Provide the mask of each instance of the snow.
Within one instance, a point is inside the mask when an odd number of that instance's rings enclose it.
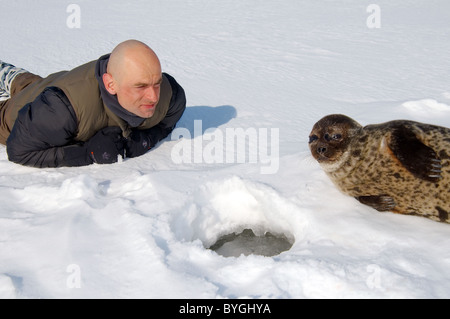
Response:
[[[90,1],[18,0],[2,5],[3,44],[0,49],[0,59],[44,75],[97,59],[125,39],[136,38],[148,43],[159,55],[165,72],[172,74],[186,90],[189,106],[179,124],[177,133],[140,158],[128,159],[112,165],[76,168],[34,169],[9,163],[4,146],[0,147],[0,298],[438,298],[450,298],[450,226],[422,218],[377,212],[338,192],[311,156],[306,142],[313,124],[328,113],[344,113],[365,125],[403,118],[450,127],[450,3],[446,0],[411,0],[408,4],[377,0],[380,16],[380,27],[369,28],[372,1],[235,0],[227,1],[183,0]],[[270,257],[252,254],[229,258],[209,249],[221,236],[251,228],[260,237],[267,232],[288,238],[294,244],[289,250]],[[71,2],[79,5],[80,28],[68,28]],[[247,138],[228,145],[227,129],[248,133]],[[238,148],[248,146],[244,160],[238,158]],[[201,119],[202,128],[194,126]]]

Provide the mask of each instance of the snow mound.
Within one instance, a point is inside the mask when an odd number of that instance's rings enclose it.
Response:
[[[9,299],[16,298],[16,294],[14,285],[13,280],[13,278],[6,274],[0,274],[0,299]]]
[[[421,100],[413,101],[409,101],[402,104],[401,106],[414,116],[423,117],[430,119],[441,116],[450,116],[450,106],[444,103],[441,103],[436,100],[432,99],[423,99]]]
[[[205,247],[210,247],[221,237],[235,232],[239,233],[246,229],[252,229],[256,236],[263,236],[266,232],[286,236],[291,242],[295,242],[295,235],[306,221],[299,223],[294,230],[291,218],[294,213],[298,211],[298,207],[281,198],[274,190],[267,186],[257,183],[244,180],[238,177],[233,177],[225,180],[210,182],[201,185],[193,197],[193,201],[177,214],[172,222],[173,229],[179,240],[188,241],[200,240]]]

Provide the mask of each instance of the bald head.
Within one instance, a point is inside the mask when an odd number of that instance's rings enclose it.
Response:
[[[161,73],[161,67],[160,62],[155,52],[143,42],[136,40],[128,40],[121,43],[115,47],[110,56],[107,68],[107,72],[109,73],[118,80],[127,73],[130,67],[143,67],[157,73]]]
[[[159,102],[160,85],[162,81],[162,74],[160,61],[154,51],[148,45],[136,40],[128,40],[116,46],[110,56],[107,67],[107,72],[103,76],[103,81],[107,90],[111,94],[116,95],[121,106],[131,112],[141,117],[147,118],[153,116],[158,100]]]

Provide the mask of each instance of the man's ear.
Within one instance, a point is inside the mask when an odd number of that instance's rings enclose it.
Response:
[[[102,79],[105,87],[109,94],[116,95],[117,93],[115,89],[115,82],[111,74],[107,73],[104,73]]]

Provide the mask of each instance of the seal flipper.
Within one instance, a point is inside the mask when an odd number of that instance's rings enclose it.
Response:
[[[396,204],[393,198],[388,195],[375,195],[371,196],[361,196],[355,197],[357,200],[363,204],[367,205],[381,212],[391,211],[395,208]]]
[[[441,161],[436,152],[430,147],[424,144],[417,136],[413,130],[403,125],[398,125],[392,131],[388,145],[395,156],[406,169],[418,178],[435,183],[439,182],[441,179],[442,168]]]

